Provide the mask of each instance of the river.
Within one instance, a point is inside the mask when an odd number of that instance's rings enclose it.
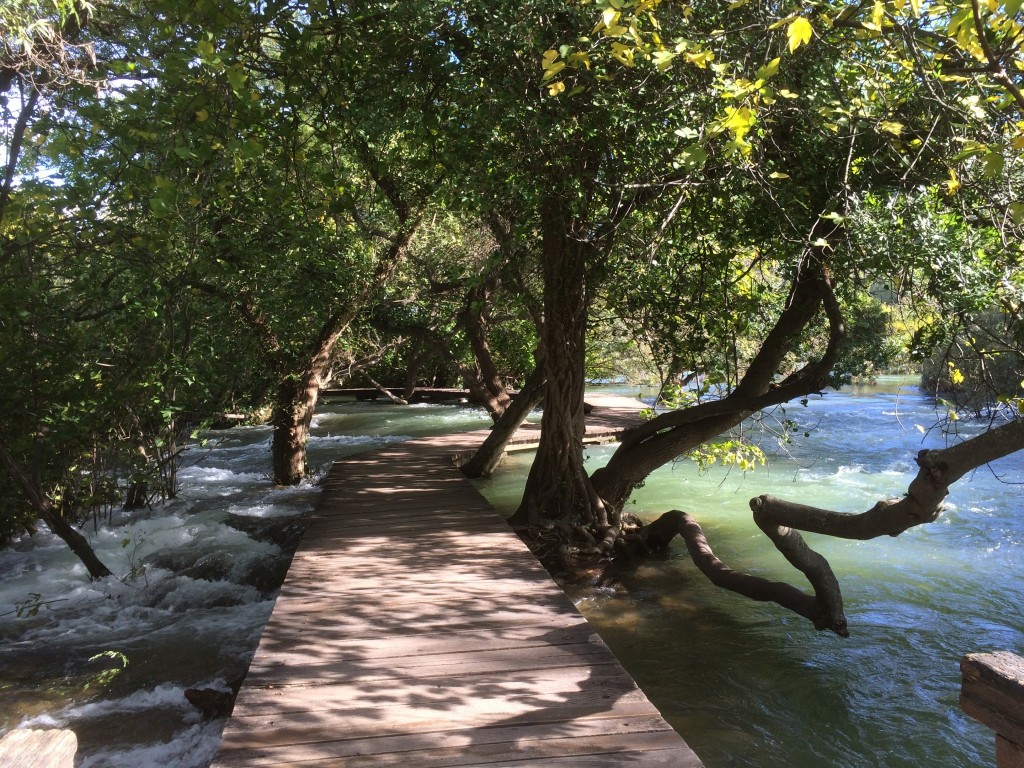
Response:
[[[679,541],[665,559],[646,563],[613,588],[580,588],[571,595],[655,704],[710,768],[966,766],[992,765],[993,734],[959,712],[957,661],[967,651],[1008,650],[1024,654],[1023,526],[1015,504],[1024,463],[1014,457],[992,471],[980,470],[955,488],[942,519],[893,539],[858,542],[813,539],[813,544],[831,560],[843,587],[852,636],[846,639],[814,631],[807,622],[772,605],[754,603],[714,588],[693,567]],[[93,583],[63,545],[45,532],[23,537],[0,554],[1,728],[64,725],[78,732],[83,767],[207,766],[216,749],[223,721],[204,722],[182,695],[187,687],[220,687],[245,668],[274,600],[267,566],[280,565],[295,518],[315,502],[316,486],[274,490],[267,482],[270,430],[257,427],[217,432],[215,444],[189,451],[179,500],[148,512],[116,514],[110,525],[87,530],[102,559],[121,577]],[[784,449],[767,433],[768,465],[745,476],[715,467],[703,475],[687,461],[662,469],[634,496],[634,511],[647,518],[673,507],[695,513],[720,558],[733,567],[799,584],[788,566],[752,523],[746,501],[761,492],[853,512],[906,489],[917,450],[942,444],[931,402],[901,380],[887,378],[877,386],[854,388],[787,409],[801,438]],[[325,405],[316,417],[310,451],[312,465],[324,469],[331,459],[415,436],[484,427],[489,422],[480,411],[456,406],[399,406],[354,403]],[[510,509],[521,489],[530,454],[514,454],[505,469],[479,486],[499,508]],[[588,450],[592,468],[607,458],[613,446]],[[123,667],[111,680],[103,681],[100,672]]]
[[[1019,455],[977,472],[954,487],[942,518],[896,537],[856,543],[808,535],[808,542],[831,561],[843,590],[851,638],[816,632],[807,621],[771,604],[756,603],[714,587],[697,571],[677,538],[667,559],[646,563],[614,589],[580,588],[570,595],[655,704],[710,768],[749,766],[753,768],[965,768],[994,764],[994,734],[962,713],[957,702],[960,684],[959,659],[966,652],[1004,650],[1024,654],[1024,521],[1019,512],[1020,484],[1024,477],[1024,461]],[[906,378],[882,378],[877,385],[850,388],[788,408],[785,417],[798,423],[796,443],[782,448],[770,436],[763,441],[769,464],[748,474],[715,468],[702,475],[690,461],[661,469],[634,496],[634,511],[645,519],[681,507],[697,517],[717,555],[730,567],[806,586],[752,522],[748,499],[762,493],[849,512],[865,511],[880,498],[901,496],[916,471],[914,456],[924,447],[942,447],[932,400],[919,394]],[[498,508],[512,509],[521,483],[508,474],[481,486]],[[590,449],[590,466],[597,467],[615,448]],[[513,459],[525,472],[526,457]],[[979,425],[961,424],[968,434]]]

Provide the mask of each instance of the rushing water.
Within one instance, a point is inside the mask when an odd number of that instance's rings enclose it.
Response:
[[[816,538],[812,543],[830,559],[843,586],[852,637],[815,632],[805,620],[714,588],[693,567],[679,541],[666,559],[645,563],[615,588],[579,590],[573,597],[644,689],[709,767],[976,767],[992,764],[992,734],[960,713],[958,657],[968,651],[1024,650],[1024,592],[1021,557],[1024,528],[1014,504],[1024,472],[1019,457],[996,467],[1004,482],[985,469],[956,486],[941,521],[892,538],[854,543]],[[186,687],[222,688],[245,668],[273,602],[272,569],[280,564],[294,521],[317,498],[315,486],[275,490],[267,481],[270,432],[265,428],[240,428],[218,433],[215,447],[190,450],[179,500],[145,513],[122,513],[89,535],[103,560],[122,578],[93,582],[62,543],[42,531],[0,552],[0,727],[66,725],[79,734],[83,767],[207,766],[217,747],[222,721],[205,722],[184,697]],[[867,509],[877,498],[902,494],[915,468],[912,458],[920,448],[942,445],[930,401],[895,380],[878,386],[837,393],[789,409],[789,418],[814,429],[749,476],[713,469],[703,476],[688,462],[661,469],[635,496],[635,512],[649,518],[671,508],[686,508],[698,517],[716,552],[731,567],[799,584],[799,579],[752,523],[747,500],[762,492],[851,512]],[[479,410],[450,406],[411,407],[352,403],[325,406],[317,416],[309,453],[314,466],[323,467],[332,459],[413,436],[484,427],[490,422]],[[510,508],[520,492],[531,454],[514,454],[507,467],[481,487],[499,507]],[[108,651],[123,653],[128,665],[110,681],[99,680],[101,670],[123,666],[120,657],[89,658]],[[590,449],[591,467],[605,461],[613,447]]]
[[[966,652],[1002,650],[1024,653],[1024,528],[1018,504],[1024,461],[1015,456],[956,484],[940,521],[893,537],[858,543],[808,535],[809,542],[830,560],[843,588],[851,638],[815,632],[808,622],[771,604],[756,603],[713,587],[695,568],[677,538],[667,559],[644,564],[614,589],[582,588],[572,596],[650,698],[710,768],[749,766],[756,768],[948,768],[994,765],[994,735],[959,710],[959,658]],[[718,557],[733,568],[800,585],[802,580],[752,522],[747,500],[762,493],[849,512],[867,510],[877,499],[902,495],[915,472],[914,456],[921,448],[943,446],[931,401],[897,378],[876,385],[828,395],[789,409],[787,417],[814,429],[784,451],[775,448],[767,466],[746,475],[715,468],[703,475],[688,461],[661,469],[634,496],[636,513],[647,519],[673,507],[686,509],[697,517]],[[481,486],[497,506],[510,508],[521,489],[521,479],[508,473]],[[591,449],[591,467],[601,464],[615,447]],[[525,473],[526,456],[512,460]]]
[[[209,764],[219,744],[223,719],[206,721],[185,698],[186,688],[228,689],[228,684],[244,673],[274,602],[276,577],[289,558],[284,548],[294,541],[298,516],[311,508],[319,492],[313,483],[284,490],[269,483],[270,428],[254,427],[211,433],[209,445],[190,447],[181,476],[182,490],[174,502],[141,512],[116,512],[110,522],[85,531],[100,558],[118,576],[91,583],[83,566],[60,540],[45,531],[19,539],[0,554],[0,733],[15,727],[68,727],[78,735],[80,768],[200,768]],[[309,451],[311,465],[323,471],[332,459],[416,436],[483,428],[491,422],[479,409],[451,406],[395,407],[364,403],[325,406],[315,419]],[[122,670],[104,680],[103,671]]]

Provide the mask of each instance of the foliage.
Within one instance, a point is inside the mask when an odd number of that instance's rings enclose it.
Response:
[[[961,324],[947,324],[942,342],[936,340],[935,349],[925,362],[922,373],[922,389],[936,395],[949,402],[953,415],[964,410],[975,415],[1005,408],[1013,418],[1019,410],[1019,400],[1024,393],[1024,339],[1019,319],[997,311],[990,311]]]
[[[765,455],[760,447],[741,439],[707,443],[687,453],[686,457],[695,463],[701,472],[706,472],[711,466],[718,464],[727,468],[735,467],[745,474],[766,463]]]
[[[1019,355],[1023,204],[1019,197],[1022,114],[1019,4],[874,0],[870,3],[666,3],[642,0],[370,3],[355,7],[294,0],[271,4],[18,2],[0,8],[6,174],[0,208],[0,369],[6,382],[0,438],[60,513],[77,522],[121,502],[130,488],[173,495],[175,459],[188,423],[224,411],[272,409],[276,426],[300,433],[311,415],[308,392],[329,377],[364,371],[374,379],[464,376],[476,363],[465,317],[475,309],[502,377],[521,383],[552,326],[541,317],[542,293],[578,299],[589,347],[556,350],[594,379],[657,375],[665,385],[699,372],[702,403],[734,393],[762,350],[813,250],[839,299],[847,337],[832,383],[882,370],[898,355],[892,337],[904,332],[917,359],[945,349],[937,367],[971,381],[988,377],[1011,402]],[[778,381],[829,346],[831,328],[809,326],[771,374]],[[8,535],[31,523],[33,512],[4,474],[0,526]],[[701,461],[757,462],[736,444],[692,449]]]
[[[102,687],[108,685],[126,669],[129,663],[129,658],[121,651],[107,650],[89,657],[89,662],[98,662],[104,659],[108,659],[119,666],[113,666],[93,674],[83,685],[83,691],[93,687]]]

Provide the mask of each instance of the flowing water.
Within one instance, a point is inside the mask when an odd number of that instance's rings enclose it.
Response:
[[[118,576],[91,583],[83,566],[60,540],[44,531],[18,539],[0,555],[0,733],[15,727],[69,727],[79,738],[79,768],[198,768],[209,765],[219,743],[224,719],[208,721],[185,698],[186,688],[225,690],[245,672],[272,607],[277,585],[300,527],[297,517],[314,505],[319,491],[313,483],[281,490],[268,482],[271,431],[266,427],[242,428],[208,434],[209,444],[190,448],[181,474],[182,490],[175,501],[143,512],[116,512],[111,521],[85,530],[99,557]],[[451,406],[392,407],[365,402],[323,407],[315,419],[309,447],[310,463],[322,473],[333,459],[417,436],[484,428],[491,422],[479,409]]]
[[[646,563],[612,589],[581,588],[573,597],[643,688],[710,768],[991,766],[993,736],[958,711],[959,657],[969,651],[1008,650],[1024,654],[1024,526],[1015,503],[1024,468],[1017,457],[980,472],[956,486],[941,520],[891,539],[849,543],[811,537],[832,563],[843,587],[852,635],[848,640],[814,631],[805,620],[713,588],[695,569],[678,541],[667,559]],[[267,481],[270,432],[265,428],[240,428],[218,433],[215,446],[190,450],[179,500],[145,513],[122,513],[89,535],[101,557],[121,578],[92,583],[63,544],[45,533],[24,537],[0,554],[0,731],[20,725],[71,727],[78,733],[83,767],[207,766],[216,749],[223,721],[205,722],[184,697],[186,687],[222,688],[244,670],[273,602],[273,577],[295,532],[295,517],[315,503],[317,488],[274,489]],[[917,450],[942,444],[931,402],[891,379],[880,386],[835,393],[789,409],[788,418],[814,430],[748,476],[714,469],[702,475],[688,462],[662,469],[635,496],[635,511],[646,518],[675,507],[695,513],[720,558],[733,567],[799,584],[792,571],[752,523],[747,500],[761,492],[846,511],[866,510],[878,497],[901,495],[914,471]],[[354,403],[325,406],[317,416],[310,451],[312,465],[409,437],[485,427],[490,421],[479,411],[455,406],[399,406]],[[515,453],[506,468],[480,488],[500,507],[514,507],[531,455]],[[591,467],[607,459],[611,447],[590,449]],[[102,671],[124,669],[107,681]]]
[[[959,658],[966,652],[1006,650],[1024,654],[1024,523],[1018,507],[1024,460],[1015,456],[955,485],[940,521],[891,537],[856,543],[808,535],[809,543],[829,559],[843,588],[851,638],[815,632],[807,621],[771,604],[756,603],[713,587],[696,569],[677,538],[667,559],[645,563],[613,589],[581,588],[571,596],[655,704],[710,768],[749,766],[753,768],[946,768],[994,765],[994,734],[960,712],[957,700],[960,685]],[[636,513],[650,519],[671,508],[683,508],[697,517],[718,557],[733,568],[807,587],[753,523],[747,500],[762,493],[848,512],[866,511],[880,498],[901,496],[917,469],[913,458],[921,448],[943,446],[932,403],[901,379],[886,379],[875,386],[834,393],[788,409],[786,417],[814,430],[783,451],[772,438],[764,441],[765,450],[774,449],[767,466],[746,475],[717,468],[702,474],[688,461],[658,471],[634,496]],[[481,486],[498,507],[512,508],[522,481],[507,474]],[[605,461],[614,447],[591,449],[592,468]],[[512,459],[525,473],[527,456]]]

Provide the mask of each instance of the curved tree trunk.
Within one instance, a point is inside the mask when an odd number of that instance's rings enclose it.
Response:
[[[621,510],[635,487],[656,469],[690,450],[736,426],[759,410],[819,391],[827,385],[827,377],[838,358],[845,331],[842,316],[827,274],[828,257],[833,246],[818,245],[807,249],[796,273],[785,307],[736,388],[726,397],[662,414],[627,433],[606,466],[594,473],[592,480],[597,493],[615,510]],[[785,357],[823,307],[828,320],[830,337],[827,348],[819,360],[811,361],[779,382],[774,379]],[[808,238],[812,242],[834,242],[841,234],[840,228],[830,220],[819,219]]]
[[[310,355],[298,373],[285,373],[279,383],[272,419],[274,430],[272,451],[275,482],[282,485],[296,485],[307,475],[306,446],[310,425],[315,409],[323,376],[329,369],[334,346],[371,295],[385,285],[399,264],[418,225],[419,219],[403,217],[404,230],[394,236],[387,250],[379,256],[373,273],[360,292],[344,310],[336,312],[324,322],[316,340],[310,346]]]
[[[522,389],[494,425],[490,433],[470,460],[463,464],[460,469],[468,478],[489,477],[499,465],[509,441],[525,420],[531,411],[541,403],[544,398],[546,390],[546,373],[543,362],[539,362]]]
[[[992,461],[1024,449],[1024,420],[1017,419],[945,449],[923,450],[917,455],[918,473],[909,485],[907,495],[897,499],[882,500],[863,513],[853,514],[817,508],[763,495],[750,500],[754,521],[792,565],[803,573],[813,589],[813,594],[808,594],[791,585],[732,570],[716,557],[698,525],[690,515],[678,510],[669,511],[641,531],[640,536],[651,549],[664,548],[676,533],[683,538],[696,565],[715,585],[757,600],[774,602],[808,619],[820,630],[828,629],[843,637],[849,634],[839,582],[826,559],[809,547],[797,530],[853,540],[867,540],[883,536],[897,536],[912,527],[935,521],[941,513],[941,507],[951,485],[969,472]]]
[[[92,579],[101,579],[113,574],[99,559],[86,538],[58,514],[45,496],[41,494],[4,446],[0,446],[0,461],[26,495],[35,511],[53,533],[63,540],[86,567]]]
[[[405,380],[403,390],[402,399],[406,401],[410,401],[415,391],[417,384],[419,372],[428,356],[427,351],[417,348],[410,356],[406,365]]]
[[[394,405],[409,405],[409,401],[412,397],[407,398],[394,395],[391,390],[372,377],[368,373],[364,372],[364,376],[369,380],[372,386]]]
[[[481,399],[494,421],[498,421],[511,403],[511,397],[494,361],[487,337],[488,315],[497,281],[492,276],[480,284],[473,285],[467,292],[464,308],[461,314],[462,324],[470,343],[476,365],[475,376],[467,371],[464,375],[467,386],[477,398]]]

